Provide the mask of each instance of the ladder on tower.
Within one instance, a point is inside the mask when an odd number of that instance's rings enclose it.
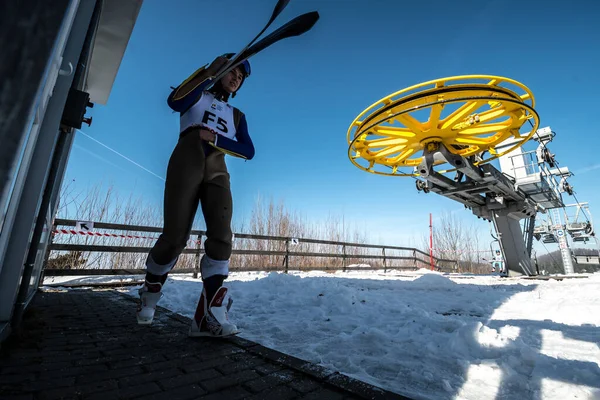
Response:
[[[562,222],[559,208],[552,208],[551,211],[552,227],[555,236],[558,240],[560,250],[564,268],[565,274],[573,274],[574,270],[572,256],[570,248],[569,248],[564,228]]]

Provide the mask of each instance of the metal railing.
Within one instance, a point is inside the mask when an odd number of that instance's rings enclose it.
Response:
[[[420,268],[431,268],[431,260],[429,254],[416,248],[408,247],[368,244],[305,238],[235,233],[234,239],[263,240],[271,242],[281,242],[285,243],[285,249],[279,250],[236,249],[234,244],[232,256],[238,255],[255,256],[279,256],[284,258],[280,266],[242,267],[233,264],[229,271],[286,271],[300,269],[304,271],[309,270],[375,270],[414,270]],[[47,265],[51,252],[68,251],[74,252],[127,253],[148,253],[151,247],[144,246],[124,246],[89,244],[55,243],[53,234],[52,241],[48,247],[45,265]],[[71,269],[45,268],[44,276],[77,275],[110,275],[139,274],[143,273],[143,269],[138,268],[132,269],[79,268]],[[113,223],[93,222],[94,232],[82,232],[71,230],[71,234],[80,235],[101,236],[96,230],[113,230],[129,232],[162,233],[162,228],[146,226],[130,225]],[[199,272],[199,260],[204,251],[201,245],[202,238],[206,236],[206,231],[200,230],[191,230],[190,237],[196,237],[197,248],[186,247],[181,254],[196,254],[195,268],[179,268],[172,271],[179,273],[193,273],[196,279]],[[341,265],[335,268],[327,267],[294,267],[289,261],[296,257],[321,258],[336,258],[341,259]],[[334,252],[294,251],[292,248],[302,243],[338,246],[340,251]],[[457,261],[433,257],[434,268],[439,271],[450,271],[457,265]],[[349,266],[347,262],[355,260],[381,260],[383,268],[379,267],[372,267]],[[78,224],[76,220],[56,219],[53,228],[53,232],[57,232],[58,227],[74,227]],[[380,254],[351,254],[348,249],[380,249]],[[409,252],[410,256],[391,255],[389,251],[400,251]],[[390,265],[393,260],[409,261],[410,265]]]

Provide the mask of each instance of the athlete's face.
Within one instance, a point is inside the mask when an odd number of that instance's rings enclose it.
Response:
[[[225,75],[222,79],[222,85],[225,90],[230,93],[233,93],[237,91],[241,84],[243,76],[241,71],[237,68],[236,68]]]

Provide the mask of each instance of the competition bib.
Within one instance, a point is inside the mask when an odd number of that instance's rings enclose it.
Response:
[[[236,129],[234,123],[233,107],[226,103],[216,99],[212,93],[204,92],[200,100],[185,113],[180,117],[180,133],[192,125],[199,125],[207,128],[221,135],[229,138],[235,140]]]

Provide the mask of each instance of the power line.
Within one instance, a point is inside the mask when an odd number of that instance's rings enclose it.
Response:
[[[80,130],[76,130],[91,140],[95,142],[114,153],[126,160],[145,171],[156,177],[164,182],[165,182],[165,178],[162,177],[156,174],[138,163],[134,161],[117,151],[108,146],[87,134]]]

